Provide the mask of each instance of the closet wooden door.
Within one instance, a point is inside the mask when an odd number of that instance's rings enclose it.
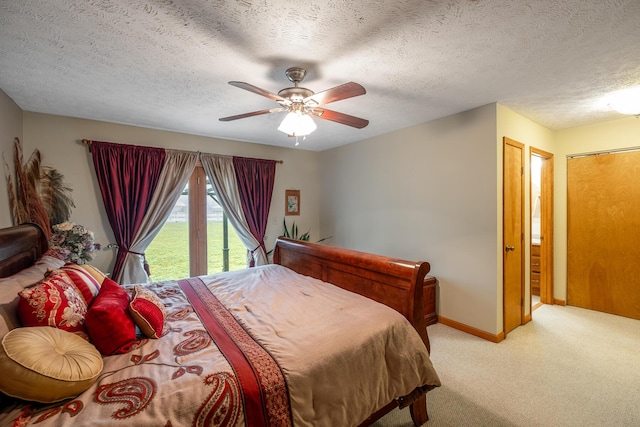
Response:
[[[640,319],[640,151],[610,153],[568,159],[568,217],[567,304],[633,318]]]
[[[505,335],[524,323],[524,250],[523,246],[524,226],[524,218],[523,214],[524,208],[524,145],[504,136],[503,141],[503,325]]]

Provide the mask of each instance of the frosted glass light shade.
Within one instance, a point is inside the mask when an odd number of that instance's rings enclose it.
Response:
[[[610,97],[608,105],[615,110],[622,114],[633,115],[637,116],[640,115],[640,87],[636,87],[628,90],[618,92]]]
[[[313,132],[317,127],[317,126],[310,116],[306,114],[302,114],[294,112],[290,112],[283,120],[278,128],[278,130],[291,136],[304,136]]]

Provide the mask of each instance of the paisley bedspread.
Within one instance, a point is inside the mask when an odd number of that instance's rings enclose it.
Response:
[[[287,426],[291,424],[289,404],[286,386],[283,374],[275,361],[242,327],[237,321],[210,291],[199,277],[179,281],[180,286],[187,297],[209,333],[227,360],[232,366],[241,387],[246,417],[251,421],[251,425],[257,427],[270,425]]]
[[[79,396],[57,404],[45,405],[1,400],[0,425],[53,426],[89,425],[94,426],[259,426],[346,426],[357,425],[393,399],[408,394],[417,386],[437,387],[441,384],[419,336],[402,315],[376,302],[277,265],[267,266],[178,281],[158,282],[144,285],[163,299],[168,315],[164,336],[157,340],[141,338],[129,353],[104,357],[104,371],[95,384]]]

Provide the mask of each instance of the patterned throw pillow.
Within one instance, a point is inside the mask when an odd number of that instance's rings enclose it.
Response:
[[[97,281],[100,286],[104,280],[107,276],[107,275],[94,266],[90,264],[81,264],[83,265],[78,265],[85,270]]]
[[[130,313],[134,321],[144,335],[150,338],[159,338],[162,336],[166,318],[166,313],[164,305],[157,295],[151,291],[136,284],[134,288],[132,301],[129,306]]]
[[[73,283],[69,283],[68,276],[53,273],[34,286],[23,290],[19,292],[18,313],[21,323],[25,326],[49,326],[75,333],[85,338],[87,337],[84,320],[87,312],[87,306],[84,300],[75,289]]]
[[[136,340],[135,325],[128,312],[128,308],[130,300],[129,294],[118,284],[109,278],[105,278],[98,294],[86,315],[86,327],[92,342],[102,354],[108,355],[128,352]]]
[[[100,283],[84,268],[74,263],[67,263],[58,270],[49,271],[49,274],[62,274],[68,276],[68,282],[72,283],[79,295],[81,295],[87,306],[90,306],[100,289]]]

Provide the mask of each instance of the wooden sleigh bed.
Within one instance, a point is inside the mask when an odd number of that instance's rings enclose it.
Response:
[[[187,411],[191,425],[225,425],[225,420],[251,425],[369,425],[395,408],[409,407],[414,424],[422,426],[428,419],[425,394],[441,384],[428,357],[429,342],[423,312],[423,281],[430,268],[427,262],[412,262],[322,245],[279,238],[274,253],[274,265],[198,278],[148,284],[144,287],[161,297],[167,313],[164,335],[158,339],[149,339],[139,335],[135,345],[121,354],[103,357],[104,366],[95,383],[79,396],[52,403],[32,403],[0,393],[0,424],[19,421],[24,425],[70,425],[90,419],[92,425],[113,425],[114,419],[141,425],[185,425],[175,418]],[[46,258],[47,242],[38,226],[27,224],[0,230],[0,304],[5,316],[15,302],[2,293],[5,286],[15,286],[21,275],[30,275]],[[279,376],[285,399],[266,397],[262,390],[262,403],[252,403],[254,398],[240,391],[239,406],[231,411],[225,406],[234,396],[233,385],[237,383],[244,389],[243,368],[227,365],[234,356],[222,349],[227,338],[206,325],[207,310],[220,312],[223,328],[238,329],[243,336],[238,346],[264,366],[263,358],[273,357],[271,368],[252,368],[261,383]],[[227,372],[239,374],[237,379],[229,379],[219,394],[211,391]],[[303,304],[307,300],[319,300],[322,306],[317,314],[305,305],[285,301],[285,296]],[[342,341],[361,346],[335,356],[331,352]],[[365,347],[365,342],[392,341],[395,334],[397,342],[381,350]],[[257,422],[249,410],[270,410],[278,406],[274,413]],[[222,361],[209,366],[212,352],[223,354]],[[362,382],[364,389],[346,390],[352,382]],[[296,343],[294,348],[285,347],[279,338]],[[388,333],[382,319],[388,317],[392,324]],[[263,311],[255,299],[271,304]],[[347,311],[349,322],[336,316]],[[190,318],[199,322],[196,327],[187,322]],[[363,324],[381,332],[368,332]],[[268,282],[254,282],[247,275]],[[34,285],[22,280],[20,287]],[[277,313],[285,319],[271,320]],[[242,327],[228,326],[236,320]],[[377,363],[388,364],[379,371]],[[273,374],[273,366],[280,368],[280,372]],[[181,409],[171,408],[178,401]],[[328,329],[333,322],[338,330]],[[392,308],[394,312],[370,300]],[[255,343],[246,343],[255,335]],[[400,394],[393,387],[403,388]],[[333,402],[323,402],[324,396]]]

